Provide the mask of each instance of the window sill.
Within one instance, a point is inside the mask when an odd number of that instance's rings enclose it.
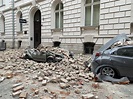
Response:
[[[40,2],[44,0],[36,0],[36,2]]]
[[[55,29],[51,29],[52,34],[54,32],[62,32],[64,30],[62,29],[57,28]]]
[[[99,26],[84,26],[79,28],[82,30],[98,30],[99,28]]]
[[[4,4],[2,5],[0,5],[0,7],[2,7],[6,5]]]
[[[15,0],[14,2],[16,3],[22,0]]]
[[[0,32],[2,37],[3,36],[5,35],[5,32]]]
[[[23,33],[23,31],[17,31],[17,35],[22,35]]]

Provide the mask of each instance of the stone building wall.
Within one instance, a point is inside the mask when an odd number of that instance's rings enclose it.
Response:
[[[53,24],[54,20],[53,18],[52,9],[53,5],[60,0],[19,0],[15,3],[15,14],[14,12],[15,19],[15,44],[17,48],[18,40],[22,40],[22,47],[25,48],[31,45],[30,37],[33,36],[33,32],[31,32],[30,27],[31,26],[30,19],[30,15],[33,9],[39,9],[41,13],[41,38],[42,44],[46,46],[50,45],[51,46],[53,45],[54,37],[58,36],[60,41],[61,41],[61,47],[77,52],[82,52],[84,51],[83,47],[83,43],[86,42],[93,42],[97,44],[95,45],[99,45],[104,44],[113,37],[121,33],[125,33],[131,36],[131,20],[133,19],[131,13],[132,12],[131,8],[132,8],[131,4],[131,0],[100,0],[100,19],[99,27],[85,27],[84,22],[84,6],[85,0],[61,0],[62,1],[63,5],[64,5],[63,14],[64,14],[63,19],[64,23],[63,24],[63,30],[61,31],[52,31],[54,28]],[[5,35],[1,34],[1,39],[3,39],[8,42],[7,43],[8,47],[12,47],[12,13],[11,4],[8,4],[8,6],[1,7],[0,10],[0,15],[4,15],[5,19]],[[27,23],[23,23],[23,33],[19,33],[17,29],[16,16],[19,11],[21,11],[23,16],[23,19],[27,19]],[[91,37],[94,39],[88,39],[91,38]],[[86,38],[87,36],[88,38],[87,40]]]
[[[130,30],[131,16],[131,0],[101,0],[101,4],[100,17],[100,34],[118,34],[123,33],[130,34]]]

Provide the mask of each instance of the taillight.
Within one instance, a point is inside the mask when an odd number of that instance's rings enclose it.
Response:
[[[95,56],[99,57],[101,55],[98,51],[95,55]]]

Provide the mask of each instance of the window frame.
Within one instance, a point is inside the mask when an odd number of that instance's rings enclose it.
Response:
[[[61,13],[63,13],[63,8],[60,7],[64,5],[62,4],[64,3],[60,2],[55,6],[54,16],[55,14],[55,24],[54,22],[55,26],[55,29],[62,29],[63,27],[63,14],[62,17],[62,27],[61,24]],[[56,21],[57,23],[56,17],[57,19],[56,15],[58,12],[59,16],[58,18],[60,19],[58,20],[59,26],[57,26]],[[59,9],[57,11],[56,9],[59,4]]]
[[[3,36],[5,33],[5,19],[4,15],[1,15],[0,20],[1,27],[0,28],[1,28],[0,31]]]
[[[19,22],[20,18],[23,18],[23,15],[21,10],[19,10],[18,12],[17,10],[16,17],[16,28],[17,32],[16,30],[17,34],[17,35],[22,34],[23,34],[23,23],[20,23],[20,20]]]
[[[23,30],[23,23],[20,23],[19,21],[20,27],[20,32],[24,31]],[[21,11],[19,19],[22,19],[23,17],[22,13]]]
[[[117,55],[120,56],[127,57],[131,57],[132,59],[133,56],[133,54],[129,53],[128,52],[130,52],[132,52],[127,49],[131,49],[129,50],[133,49],[132,47],[127,47],[125,48],[121,48],[117,50]],[[125,51],[124,50],[123,54],[119,54],[118,51],[123,51],[124,49]],[[129,54],[127,55],[125,55],[125,53],[124,52],[126,52],[126,54],[128,54],[127,53]],[[132,56],[128,56],[130,55],[132,55]],[[122,53],[122,52],[121,52],[121,53]]]
[[[2,0],[2,4],[1,2],[0,7],[1,7],[5,6],[5,2],[6,1]]]
[[[85,15],[85,20],[84,25],[87,26],[95,26],[93,22],[94,20],[94,6],[96,5],[100,5],[100,1],[94,2],[94,0],[91,0],[91,3],[86,4],[86,1],[88,0],[85,0],[84,7],[85,13],[84,11]],[[91,21],[90,25],[86,25],[86,7],[91,7],[91,13],[90,11],[91,15],[90,21]],[[100,17],[100,6],[99,8],[99,19]],[[99,26],[99,25],[100,24],[96,25]]]

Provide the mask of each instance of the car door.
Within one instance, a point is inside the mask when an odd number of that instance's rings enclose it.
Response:
[[[111,62],[114,67],[118,70],[121,76],[124,76],[133,77],[133,47],[126,47],[122,48],[122,47],[116,51],[114,51],[116,52],[111,55]]]

